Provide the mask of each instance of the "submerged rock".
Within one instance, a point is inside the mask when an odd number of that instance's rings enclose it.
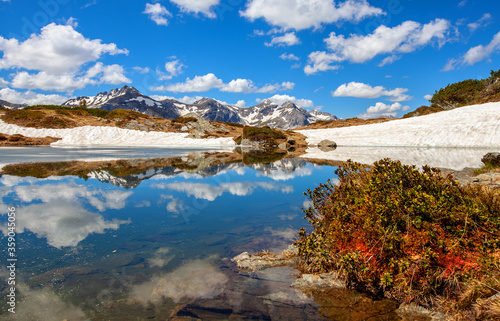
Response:
[[[297,261],[297,248],[294,246],[289,246],[289,248],[285,250],[280,254],[262,253],[251,255],[247,252],[244,252],[237,256],[232,259],[239,269],[255,271],[263,270],[268,268],[275,267],[290,265],[295,265]]]

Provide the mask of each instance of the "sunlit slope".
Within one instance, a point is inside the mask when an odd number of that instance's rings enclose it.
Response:
[[[334,141],[341,146],[421,146],[444,147],[500,147],[500,102],[467,106],[448,111],[422,116],[381,123],[351,127],[310,130],[303,130],[297,131],[307,137],[308,144],[315,145],[325,139]]]

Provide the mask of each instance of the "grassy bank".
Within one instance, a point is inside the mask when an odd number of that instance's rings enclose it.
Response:
[[[385,159],[375,163],[371,169],[357,163],[347,162],[336,171],[340,181],[335,187],[330,181],[306,192],[313,205],[304,211],[313,229],[311,233],[301,230],[297,242],[302,269],[306,272],[320,272],[337,271],[350,287],[380,297],[387,297],[402,302],[414,302],[429,308],[438,309],[459,319],[487,319],[500,317],[500,296],[492,297],[500,292],[500,201],[498,195],[481,187],[461,186],[450,176],[444,178],[437,169],[425,167],[421,170]]]

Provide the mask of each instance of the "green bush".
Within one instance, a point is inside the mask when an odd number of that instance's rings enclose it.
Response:
[[[443,177],[439,170],[425,166],[420,171],[413,167],[385,159],[375,163],[371,170],[360,164],[348,161],[336,170],[340,182],[335,187],[330,181],[306,192],[312,203],[312,207],[304,209],[305,215],[314,229],[310,234],[301,229],[297,243],[303,271],[314,272],[338,271],[350,287],[399,300],[431,305],[436,297],[456,302],[460,300],[463,288],[469,283],[479,281],[485,284],[499,277],[500,215],[500,200],[490,192],[482,191],[479,187],[461,186],[450,176]]]

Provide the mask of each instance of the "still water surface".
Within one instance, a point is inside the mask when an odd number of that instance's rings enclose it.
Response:
[[[9,293],[7,263],[7,207],[16,207],[16,316],[9,313],[7,303],[0,303],[0,318],[16,320],[197,320],[252,320],[400,320],[394,312],[395,304],[389,301],[373,301],[357,293],[341,290],[305,293],[290,286],[299,272],[289,267],[275,268],[257,272],[238,271],[230,259],[241,252],[282,251],[294,240],[300,227],[307,226],[300,209],[308,204],[303,192],[329,179],[336,180],[335,167],[326,165],[321,166],[296,158],[285,158],[272,163],[246,164],[227,156],[216,156],[182,150],[171,152],[168,156],[180,156],[174,159],[136,159],[112,165],[95,165],[82,169],[82,163],[57,163],[23,168],[0,178],[2,236],[0,242],[2,250],[1,288],[3,299]],[[76,167],[63,175],[57,175],[70,167]],[[21,151],[13,149],[11,159]],[[2,157],[5,163],[8,156],[5,151]]]

